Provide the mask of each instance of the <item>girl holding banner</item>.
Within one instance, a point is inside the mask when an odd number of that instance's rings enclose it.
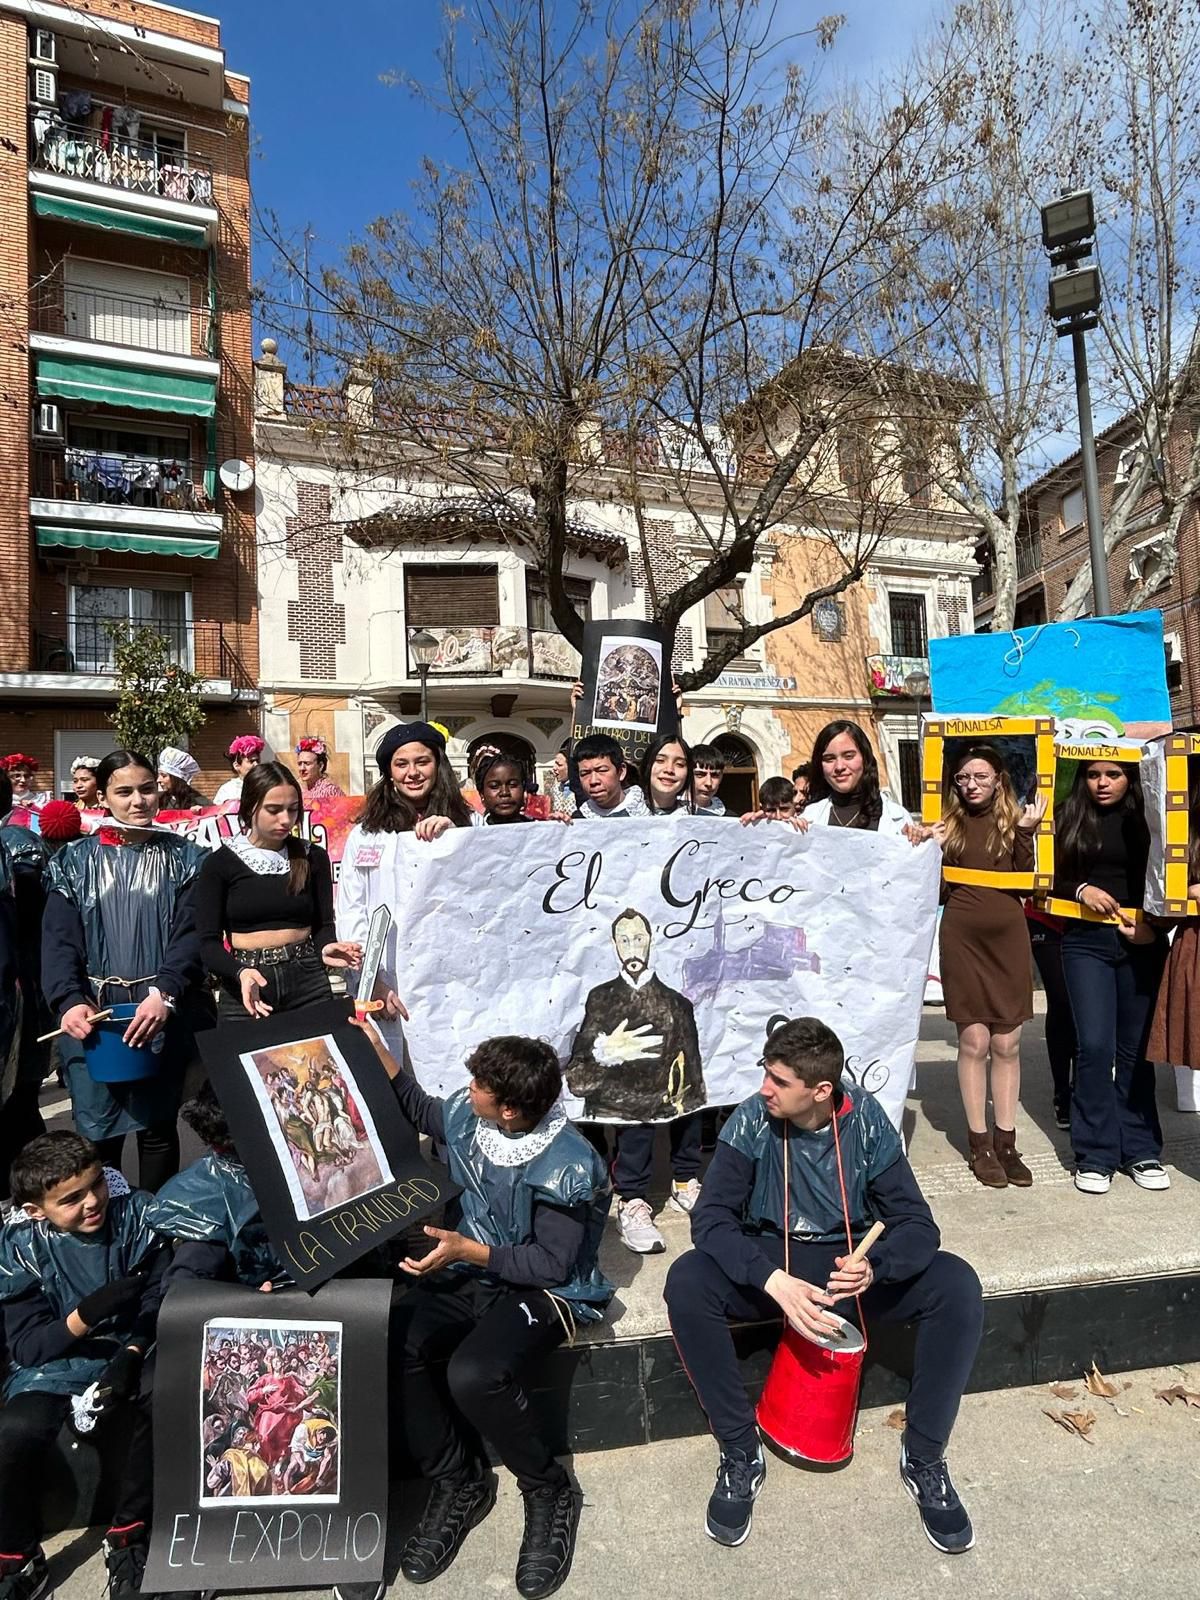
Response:
[[[289,769],[276,762],[253,765],[244,778],[238,816],[241,831],[225,839],[221,847],[208,853],[199,872],[196,893],[196,918],[203,964],[221,983],[217,1016],[226,1022],[266,1016],[332,998],[327,968],[356,966],[362,961],[361,945],[336,942],[330,858],[320,846],[305,843],[292,833],[304,813],[300,785]]]
[[[909,812],[880,787],[876,757],[866,733],[855,722],[841,718],[826,725],[816,736],[810,768],[810,792],[803,819],[806,823],[858,829],[892,835],[901,834],[915,844],[930,836],[928,830],[915,823]]]
[[[642,763],[642,785],[652,816],[682,816],[694,813],[693,786],[694,765],[691,748],[678,735],[664,735],[657,738],[650,746]]]
[[[941,973],[947,1018],[958,1027],[958,1081],[968,1126],[970,1171],[987,1187],[1030,1187],[1033,1178],[1015,1145],[1015,1122],[1019,1098],[1021,1027],[1033,1014],[1029,942],[1019,893],[973,883],[947,882],[940,934]],[[945,865],[979,873],[1028,872],[1033,868],[1033,835],[1045,811],[1044,796],[1022,807],[999,751],[981,743],[961,750],[950,765],[942,821],[934,831],[942,845]],[[994,1128],[988,1132],[987,1113],[989,1055]]]
[[[1075,1187],[1085,1193],[1106,1194],[1119,1167],[1141,1188],[1159,1190],[1170,1187],[1161,1159],[1162,1137],[1155,1100],[1155,1073],[1146,1055],[1147,1035],[1165,956],[1165,939],[1137,911],[1143,900],[1149,841],[1137,765],[1100,760],[1079,763],[1070,793],[1057,818],[1056,896],[1075,900],[1094,917],[1066,923],[1063,935],[1063,968],[1077,1034],[1076,1074],[1072,1092],[1071,1133],[1076,1162]]]
[[[471,827],[473,813],[462,797],[457,779],[446,755],[445,737],[426,721],[397,725],[385,733],[375,753],[380,777],[367,796],[362,816],[347,838],[340,867],[336,913],[339,940],[365,947],[374,913],[382,905],[390,905],[398,838],[408,832],[423,840],[431,840],[450,827]],[[392,934],[380,973],[387,992],[387,1016],[394,1019],[403,1012],[394,989],[399,979],[393,968],[395,941]]]

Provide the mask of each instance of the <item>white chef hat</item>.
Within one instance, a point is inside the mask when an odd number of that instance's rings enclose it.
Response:
[[[179,778],[190,784],[201,771],[198,762],[186,752],[175,747],[165,747],[158,755],[158,770]]]

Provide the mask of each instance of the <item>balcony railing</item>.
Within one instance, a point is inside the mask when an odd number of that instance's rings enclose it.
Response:
[[[114,641],[109,627],[116,621],[133,630],[150,628],[169,642],[171,659],[205,678],[231,680],[236,688],[247,689],[254,687],[221,623],[204,621],[187,623],[149,617],[119,618],[76,612],[49,612],[39,617],[36,635],[36,667],[39,672],[114,675]]]
[[[1020,539],[1016,547],[1017,583],[1041,574],[1043,561],[1040,537],[1035,535]],[[995,571],[990,563],[972,578],[972,593],[975,603],[981,603],[992,599],[995,593]]]
[[[75,128],[61,123],[42,128],[38,114],[34,116],[31,164],[35,169],[128,191],[208,207],[214,204],[212,164],[195,155],[178,150],[158,148],[154,143],[114,136],[99,128]]]
[[[1018,581],[1039,574],[1043,564],[1040,537],[1034,537],[1018,540],[1016,552]]]
[[[215,357],[216,351],[217,316],[213,307],[142,298],[73,286],[56,275],[40,285],[31,298],[31,326],[38,332],[184,357]]]
[[[877,654],[865,657],[868,676],[868,693],[873,698],[919,698],[929,694],[930,681],[928,657],[917,657]]]
[[[145,455],[91,450],[68,446],[60,450],[36,450],[32,463],[32,492],[36,497],[104,505],[206,513],[217,509],[201,484],[195,481],[189,461]]]
[[[448,626],[414,623],[407,630],[408,641],[418,631],[426,631],[439,640],[439,653],[430,669],[430,675],[440,678],[459,677],[498,677],[514,667],[531,678],[573,681],[579,674],[580,656],[562,635],[554,631],[502,625],[492,626]],[[417,677],[417,667],[410,648],[408,654],[408,670],[411,677]]]

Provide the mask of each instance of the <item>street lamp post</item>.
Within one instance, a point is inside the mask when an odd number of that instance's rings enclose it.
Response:
[[[436,659],[440,647],[438,639],[425,629],[419,629],[409,635],[408,646],[410,657],[415,663],[420,680],[421,702],[421,719],[428,722],[429,703],[428,698],[428,681],[430,670]]]
[[[1049,314],[1060,337],[1071,335],[1074,363],[1084,491],[1092,575],[1094,616],[1105,616],[1112,611],[1105,550],[1085,340],[1084,333],[1097,327],[1101,298],[1099,266],[1087,260],[1094,251],[1095,217],[1091,190],[1067,193],[1041,208],[1042,239],[1053,269],[1049,284]]]

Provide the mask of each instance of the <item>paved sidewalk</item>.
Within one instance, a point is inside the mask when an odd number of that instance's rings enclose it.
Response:
[[[1200,1411],[1155,1399],[1155,1391],[1179,1382],[1200,1390],[1200,1367],[1133,1372],[1115,1404],[1089,1397],[1076,1381],[1077,1399],[1060,1400],[1042,1387],[966,1397],[952,1446],[951,1466],[977,1528],[977,1549],[957,1558],[942,1557],[926,1541],[895,1470],[900,1436],[887,1425],[888,1409],[863,1414],[852,1465],[837,1474],[808,1474],[771,1457],[750,1540],[737,1551],[718,1548],[702,1533],[703,1512],[715,1470],[715,1447],[704,1437],[577,1457],[574,1466],[586,1496],[576,1560],[563,1600],[798,1600],[895,1600],[926,1595],[966,1600],[1118,1600],[1145,1593],[1172,1600],[1196,1593],[1196,1502],[1200,1487]],[[433,1600],[515,1595],[512,1578],[521,1532],[521,1506],[512,1481],[502,1474],[497,1509],[471,1537],[451,1572],[423,1590]],[[104,1573],[91,1535],[64,1536],[51,1547],[60,1600],[100,1600]],[[1093,1412],[1092,1444],[1070,1435],[1046,1418],[1042,1408]],[[416,1591],[398,1578],[388,1594],[411,1597]]]

